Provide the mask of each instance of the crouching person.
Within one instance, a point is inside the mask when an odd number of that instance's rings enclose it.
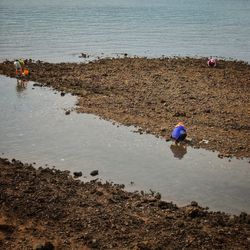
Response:
[[[210,67],[216,67],[217,66],[217,62],[215,58],[209,58],[207,62],[207,65]]]
[[[183,123],[184,122],[179,122],[175,127],[172,132],[171,134],[171,138],[175,141],[175,144],[177,144],[182,141],[184,141],[187,136],[187,132],[185,127]]]

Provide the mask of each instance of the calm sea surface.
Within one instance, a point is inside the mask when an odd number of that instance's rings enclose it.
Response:
[[[173,0],[66,0],[45,0],[41,1],[27,0],[0,0],[0,60],[19,58],[19,57],[37,59],[53,62],[66,61],[82,61],[79,57],[80,53],[85,52],[92,57],[103,56],[115,56],[121,53],[127,53],[131,56],[138,56],[159,57],[163,55],[170,56],[214,56],[238,59],[250,62],[250,0],[244,0]]]

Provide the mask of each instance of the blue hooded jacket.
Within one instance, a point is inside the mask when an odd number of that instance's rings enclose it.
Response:
[[[186,129],[183,125],[178,125],[180,126],[176,126],[173,130],[171,136],[173,139],[178,140],[180,139],[180,137],[186,134],[187,134]]]

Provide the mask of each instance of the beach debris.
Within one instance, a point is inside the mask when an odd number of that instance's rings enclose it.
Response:
[[[209,142],[209,140],[206,140],[204,139],[199,142],[201,145],[201,143],[208,144]]]
[[[194,140],[192,138],[188,137],[186,137],[185,140],[187,143],[190,143]]]
[[[70,110],[67,110],[65,113],[65,115],[69,115],[70,114]]]

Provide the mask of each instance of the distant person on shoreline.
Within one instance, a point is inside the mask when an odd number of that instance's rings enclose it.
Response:
[[[23,60],[19,59],[21,60],[15,60],[14,63],[15,71],[17,77],[18,75],[20,78],[23,74],[23,69],[25,64]]]
[[[184,141],[187,135],[187,132],[185,127],[183,123],[184,122],[179,122],[175,127],[172,132],[171,134],[171,138],[175,141],[175,144],[177,144],[182,141]]]
[[[25,78],[29,76],[29,70],[26,66],[25,68],[25,63],[24,61],[20,59],[21,60],[16,60],[14,61],[15,73],[17,78]]]
[[[210,57],[209,59],[208,57],[207,65],[210,67],[216,67],[217,66],[217,62],[215,58]]]

